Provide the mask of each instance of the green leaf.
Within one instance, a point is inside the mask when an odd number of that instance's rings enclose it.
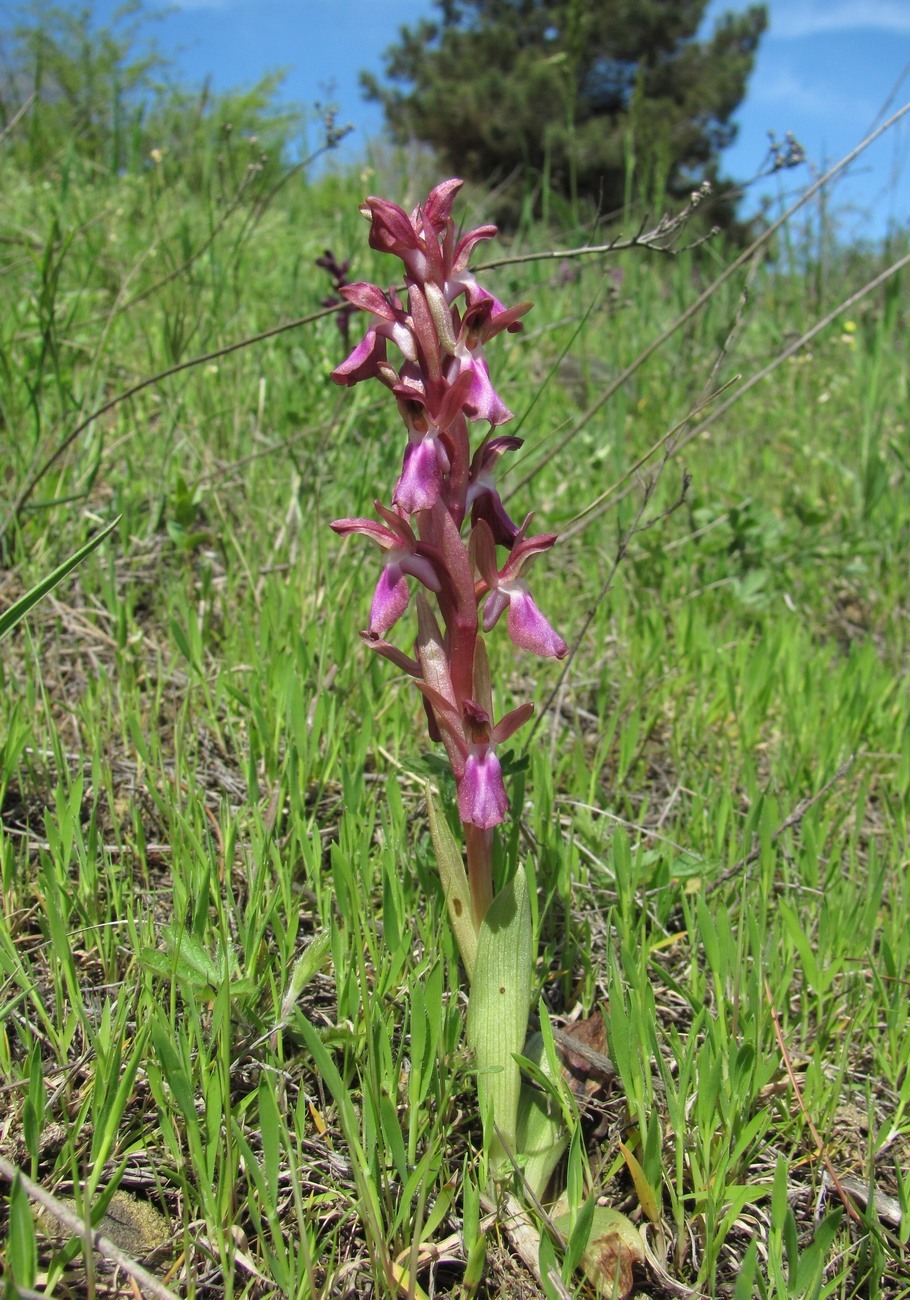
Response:
[[[455,1180],[449,1180],[442,1188],[431,1211],[422,1227],[420,1238],[421,1242],[430,1241],[438,1228],[448,1214],[454,1198],[455,1186]]]
[[[37,1247],[33,1214],[27,1195],[17,1174],[13,1181],[9,1199],[9,1209],[8,1238],[6,1252],[8,1265],[14,1284],[24,1288],[33,1288],[37,1270]]]
[[[596,1205],[596,1195],[591,1195],[586,1200],[576,1218],[567,1243],[562,1272],[563,1280],[568,1282],[576,1269],[580,1266],[590,1239]]]
[[[395,1103],[387,1093],[383,1092],[379,1100],[379,1116],[386,1149],[391,1156],[400,1182],[404,1183],[407,1179],[407,1161],[404,1143]]]
[[[56,587],[75,567],[105,540],[118,524],[122,516],[118,516],[96,534],[78,550],[29,591],[10,606],[0,617],[0,642],[4,639],[40,600]]]
[[[483,1232],[479,1234],[468,1251],[462,1281],[465,1296],[471,1296],[482,1280],[486,1258],[486,1236]]]
[[[369,1163],[360,1139],[356,1114],[351,1095],[314,1026],[297,1009],[295,1022],[317,1069],[334,1100],[338,1111],[338,1116],[351,1157],[353,1174],[359,1195],[359,1213],[377,1258],[383,1263],[387,1280],[391,1277],[390,1264],[387,1253],[377,1192],[369,1174]]]
[[[733,1295],[733,1300],[751,1300],[755,1293],[753,1287],[757,1265],[757,1242],[753,1239],[744,1256],[739,1269],[735,1289]]]
[[[186,632],[179,623],[176,618],[172,618],[170,623],[171,633],[175,641],[180,652],[190,665],[198,670],[198,665],[193,655]]]
[[[635,1155],[625,1143],[619,1142],[619,1148],[631,1176],[642,1209],[652,1223],[658,1224],[660,1219],[660,1209],[657,1196]]]
[[[189,1130],[198,1132],[199,1126],[192,1084],[167,1029],[163,1021],[154,1023],[151,1030],[153,1045],[164,1076],[169,1086],[183,1118]]]
[[[520,1070],[515,1056],[521,1053],[526,1037],[534,963],[533,934],[526,876],[520,865],[511,881],[494,898],[481,925],[477,942],[477,955],[467,1020],[467,1040],[475,1055],[480,1109],[495,1174],[507,1161],[506,1150],[516,1152],[518,1108],[521,1090]]]
[[[518,1124],[518,1151],[523,1159],[523,1177],[531,1189],[540,1199],[544,1196],[553,1171],[561,1158],[569,1141],[569,1133],[559,1103],[540,1088],[522,1087]]]
[[[330,953],[331,937],[328,929],[324,928],[316,933],[309,942],[301,955],[294,964],[286,992],[282,1001],[281,1014],[283,1022],[289,1017],[303,990],[325,964]]]
[[[262,1146],[262,1163],[269,1196],[269,1207],[274,1209],[278,1202],[278,1183],[281,1159],[280,1120],[278,1107],[274,1093],[272,1080],[264,1071],[259,1081],[258,1096],[259,1123]]]
[[[149,1025],[139,1027],[131,1046],[131,1052],[112,1098],[109,1098],[103,1113],[96,1117],[92,1154],[93,1172],[89,1185],[93,1192],[99,1176],[115,1145],[117,1138],[121,1133],[123,1118],[130,1100],[139,1066],[144,1056],[146,1044],[149,1036]]]
[[[808,1295],[824,1275],[827,1256],[843,1217],[843,1208],[838,1206],[831,1211],[819,1224],[812,1241],[799,1257],[794,1279],[791,1283],[794,1294],[800,1296]]]
[[[538,1265],[542,1286],[545,1294],[549,1300],[561,1300],[563,1289],[560,1285],[560,1272],[554,1247],[552,1241],[547,1233],[543,1233],[540,1237],[538,1256]]]

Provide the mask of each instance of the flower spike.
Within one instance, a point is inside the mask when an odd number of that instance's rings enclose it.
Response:
[[[494,385],[485,350],[502,332],[520,332],[529,302],[508,307],[478,282],[468,265],[476,247],[497,234],[495,225],[482,225],[458,235],[451,212],[463,182],[456,178],[440,182],[410,214],[397,204],[372,195],[361,209],[370,222],[370,246],[399,258],[404,268],[404,292],[386,291],[365,280],[341,288],[345,301],[368,314],[365,337],[332,374],[334,382],[348,386],[376,377],[394,393],[407,435],[391,508],[377,505],[378,520],[340,519],[332,525],[339,534],[361,533],[383,549],[383,564],[371,602],[367,643],[414,679],[421,693],[432,740],[442,740],[456,781],[459,811],[467,832],[469,874],[477,923],[493,893],[489,878],[492,829],[506,818],[509,803],[496,750],[531,716],[531,704],[522,704],[493,723],[493,691],[483,637],[506,611],[509,635],[516,646],[542,656],[563,658],[568,647],[539,610],[529,591],[524,571],[535,556],[553,547],[554,535],[527,536],[530,515],[519,528],[505,510],[495,480],[503,454],[521,448],[520,438],[495,432],[513,416]],[[414,659],[384,640],[409,607],[412,581],[417,581],[418,632]],[[472,450],[471,425],[484,420],[490,429]],[[502,564],[496,554],[501,546],[507,553]],[[400,356],[390,358],[390,342]]]

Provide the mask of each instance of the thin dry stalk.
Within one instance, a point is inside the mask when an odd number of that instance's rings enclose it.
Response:
[[[63,1225],[72,1236],[81,1240],[87,1251],[93,1250],[120,1268],[132,1278],[150,1295],[159,1300],[179,1300],[178,1296],[144,1268],[98,1231],[91,1228],[73,1211],[5,1159],[0,1158],[0,1176],[11,1183],[17,1178],[30,1200],[38,1203]]]
[[[824,186],[849,165],[876,139],[895,124],[910,111],[910,102],[908,102],[814,183],[750,245],[656,338],[613,380],[576,422],[513,487],[513,493],[524,487],[581,432],[585,429],[591,419],[678,330],[696,315],[731,276],[752,259],[770,240],[779,229]]]

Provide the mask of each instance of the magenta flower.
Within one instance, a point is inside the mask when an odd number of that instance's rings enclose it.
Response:
[[[503,452],[518,450],[523,444],[522,440],[514,436],[501,435],[484,440],[472,459],[466,504],[472,509],[472,525],[482,518],[489,526],[495,543],[511,549],[520,531],[506,512],[495,484],[494,473]]]
[[[445,476],[450,472],[451,464],[442,433],[457,419],[470,384],[470,376],[461,377],[444,392],[437,411],[431,412],[419,371],[416,376],[409,373],[409,368],[403,367],[404,378],[394,389],[409,436],[402,469],[392,501],[408,514],[431,508],[439,500]]]
[[[441,588],[441,582],[427,548],[419,543],[404,515],[386,509],[377,501],[374,506],[387,522],[386,527],[374,521],[361,518],[347,518],[334,521],[331,526],[340,536],[356,532],[369,537],[387,552],[375,590],[370,612],[369,631],[372,637],[382,637],[399,619],[408,605],[410,594],[406,574],[414,577],[431,591],[438,592]]]
[[[496,568],[494,539],[490,528],[482,518],[476,522],[473,535],[475,563],[489,592],[483,610],[483,629],[486,633],[494,627],[504,610],[508,609],[507,627],[512,642],[521,648],[543,657],[563,658],[568,652],[567,643],[552,627],[540,611],[530,594],[527,582],[520,575],[533,557],[551,548],[556,540],[555,534],[545,534],[527,538],[523,535],[531,519],[529,515],[518,534],[509,557],[500,571]]]
[[[390,338],[408,359],[416,360],[416,346],[401,305],[395,298],[391,300],[376,286],[367,282],[342,286],[340,292],[348,302],[370,313],[371,323],[364,338],[344,362],[333,371],[332,378],[338,383],[350,386],[366,378],[379,377],[395,383],[395,371],[386,361],[386,341]]]
[[[501,332],[519,332],[530,303],[507,307],[478,283],[468,264],[476,245],[496,235],[495,226],[480,226],[457,237],[451,211],[462,182],[445,180],[411,213],[386,200],[370,196],[361,210],[370,219],[370,246],[398,257],[405,268],[403,297],[366,282],[343,286],[345,300],[368,314],[367,333],[331,377],[344,386],[376,377],[394,393],[407,435],[391,510],[376,504],[381,520],[340,519],[331,526],[341,534],[358,532],[375,542],[386,552],[371,604],[366,643],[414,678],[423,697],[431,739],[443,742],[456,783],[460,818],[465,825],[475,910],[482,914],[491,894],[489,832],[508,815],[508,800],[497,749],[531,714],[531,704],[522,705],[493,724],[492,690],[483,639],[506,610],[508,631],[515,645],[539,655],[562,658],[568,649],[532,599],[524,573],[530,559],[553,546],[553,534],[525,537],[530,518],[518,529],[503,506],[494,478],[503,453],[520,449],[521,439],[493,432],[513,417],[492,381],[485,349]],[[410,601],[412,578],[420,584],[415,659],[383,639],[404,615]],[[482,421],[489,427],[472,452],[470,426]],[[400,355],[397,361],[388,356],[390,342]],[[509,553],[500,567],[497,546]],[[434,594],[438,618],[426,597]]]
[[[485,746],[476,746],[466,761],[464,776],[458,787],[459,816],[463,822],[484,829],[490,829],[504,821],[508,810],[508,800],[503,781],[500,763],[493,750]]]

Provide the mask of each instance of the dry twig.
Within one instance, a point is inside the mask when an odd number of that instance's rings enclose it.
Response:
[[[11,1183],[17,1178],[30,1200],[38,1203],[63,1225],[69,1233],[83,1242],[87,1250],[92,1249],[128,1274],[145,1292],[159,1300],[180,1300],[176,1294],[97,1230],[90,1227],[66,1205],[28,1177],[12,1163],[0,1157],[0,1177]]]

